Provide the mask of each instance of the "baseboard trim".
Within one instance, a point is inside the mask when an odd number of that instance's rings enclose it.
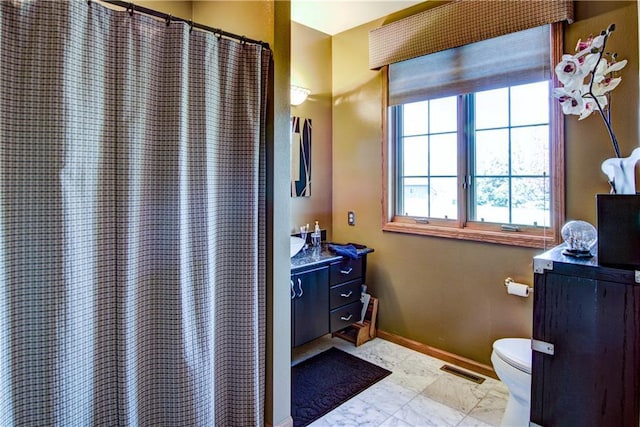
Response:
[[[492,367],[440,349],[394,334],[378,329],[377,334],[378,337],[397,344],[419,352],[442,360],[483,375],[496,379],[498,378]]]

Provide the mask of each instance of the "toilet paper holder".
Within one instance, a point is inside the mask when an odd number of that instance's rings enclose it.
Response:
[[[513,283],[517,283],[511,277],[507,277],[504,282],[504,286],[507,287],[511,284]],[[530,287],[529,285],[528,289],[529,293],[533,292],[533,287]]]

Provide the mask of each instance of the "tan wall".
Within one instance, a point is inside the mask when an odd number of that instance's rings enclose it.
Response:
[[[221,1],[203,0],[192,0],[194,21],[215,28],[220,28],[226,31],[257,40],[273,43],[275,30],[274,19],[274,0]]]
[[[507,295],[503,284],[506,277],[532,284],[532,259],[540,250],[392,233],[381,232],[381,73],[368,70],[368,31],[383,24],[381,20],[333,36],[333,234],[335,240],[361,242],[376,249],[369,257],[368,282],[371,292],[380,298],[379,327],[386,331],[490,365],[491,344],[499,337],[529,337],[531,333],[532,300]],[[624,155],[628,155],[638,141],[638,43],[636,2],[580,2],[576,3],[577,22],[568,27],[565,39],[566,51],[571,53],[578,38],[597,33],[613,21],[618,25],[609,46],[630,62],[623,74],[623,82],[614,92],[614,125]],[[600,171],[600,163],[613,154],[603,123],[595,116],[578,123],[575,117],[566,118],[567,154],[567,219],[583,219],[595,224],[595,194],[609,192],[605,177]],[[347,210],[355,210],[357,220],[355,228],[346,224]]]
[[[184,0],[176,0],[172,1],[162,0],[138,0],[134,4],[158,11],[163,12],[182,19],[192,19],[192,2]]]
[[[332,205],[331,195],[332,191],[332,88],[331,65],[331,36],[292,21],[291,40],[291,83],[312,90],[307,100],[301,105],[291,107],[291,115],[312,119],[311,192],[310,197],[295,197],[291,199],[291,232],[299,231],[299,226],[308,223],[313,227],[315,220],[319,221],[320,227],[327,230],[327,237],[331,239]]]

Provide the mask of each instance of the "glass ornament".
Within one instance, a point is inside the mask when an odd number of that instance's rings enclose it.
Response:
[[[570,221],[564,225],[561,231],[561,234],[566,246],[562,253],[567,256],[580,257],[592,257],[591,249],[593,248],[597,241],[597,230],[593,225],[587,222],[579,220],[573,220],[575,221]]]

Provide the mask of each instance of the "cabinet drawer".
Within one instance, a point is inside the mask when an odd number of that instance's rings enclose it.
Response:
[[[335,286],[330,289],[330,309],[334,309],[350,303],[356,302],[360,299],[361,285],[361,281],[360,279]]]
[[[330,326],[331,332],[335,332],[339,330],[343,329],[352,324],[360,320],[361,308],[362,304],[358,301],[339,308],[331,311],[330,318]]]
[[[354,260],[350,259],[342,259],[344,260],[330,264],[330,285],[333,285],[356,279],[362,276],[362,257]]]

